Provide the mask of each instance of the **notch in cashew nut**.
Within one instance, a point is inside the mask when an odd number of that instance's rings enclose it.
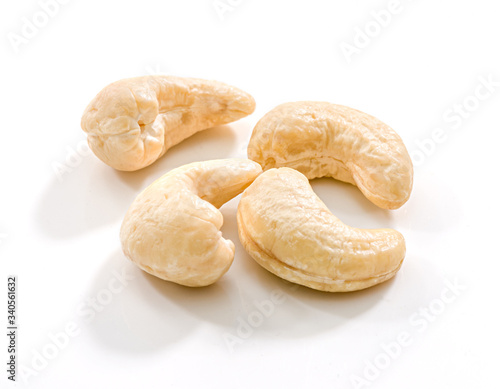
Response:
[[[133,171],[146,167],[164,155],[168,149],[199,131],[238,120],[252,113],[255,108],[255,102],[252,96],[239,89],[221,82],[198,79],[155,75],[124,79],[108,85],[90,102],[82,116],[81,127],[88,135],[88,144],[97,157],[110,166],[118,170]]]
[[[234,258],[235,246],[231,241],[223,238],[220,229],[223,223],[223,217],[218,208],[228,201],[242,192],[262,171],[260,165],[252,161],[244,159],[226,159],[193,163],[174,169],[151,184],[134,200],[126,214],[121,227],[120,236],[123,251],[127,257],[143,270],[162,279],[188,286],[205,286],[216,282],[229,268]]]
[[[315,195],[306,177],[298,171],[288,168],[265,170],[244,192],[238,207],[237,217],[240,240],[248,253],[263,267],[283,279],[315,289],[332,292],[345,292],[363,289],[385,281],[394,276],[399,269],[405,256],[405,241],[400,233],[391,229],[361,229],[350,227],[344,224],[330,212],[324,203]]]
[[[264,170],[277,167],[291,167],[301,172],[310,179],[327,176],[356,185],[371,202],[384,209],[395,209],[401,207],[408,199],[412,190],[413,170],[411,159],[401,138],[393,129],[374,117],[349,107],[323,102],[304,101],[287,103],[278,106],[266,114],[255,126],[248,147],[249,158],[260,163]]]

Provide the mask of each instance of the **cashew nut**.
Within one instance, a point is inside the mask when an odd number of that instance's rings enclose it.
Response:
[[[400,233],[391,229],[360,229],[347,226],[332,214],[325,205],[314,193],[306,177],[298,171],[286,167],[265,171],[245,190],[239,203],[237,215],[239,237],[246,250],[260,265],[281,278],[315,289],[332,292],[343,292],[359,290],[378,284],[393,277],[399,269],[405,256],[405,241]]]
[[[162,176],[145,189],[133,202],[126,214],[121,227],[120,236],[123,251],[127,257],[143,270],[160,278],[188,286],[205,286],[216,282],[229,268],[233,260],[235,247],[231,241],[223,238],[220,229],[223,223],[223,218],[218,208],[244,190],[262,171],[260,165],[252,161],[244,159],[226,159],[193,163],[177,168]]]
[[[408,199],[411,193],[413,178],[413,166],[409,155],[402,140],[397,133],[388,126],[372,116],[351,108],[324,102],[312,102],[307,101],[282,104],[267,113],[255,126],[248,147],[249,158],[260,163],[264,170],[276,167],[290,167],[300,171],[310,179],[318,177],[329,176],[356,185],[368,199],[381,208],[394,209],[401,207]]]
[[[256,106],[252,96],[232,86],[216,81],[168,76],[145,76],[117,81],[104,88],[88,105],[82,117],[81,124],[82,128],[88,135],[89,146],[99,159],[118,170],[131,171],[140,169],[149,165],[165,154],[168,149],[199,131],[215,126],[229,123],[251,114]]]

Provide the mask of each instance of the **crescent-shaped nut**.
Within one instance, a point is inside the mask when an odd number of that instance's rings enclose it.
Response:
[[[229,268],[234,258],[235,246],[231,241],[223,238],[220,229],[223,223],[223,217],[218,208],[244,190],[262,171],[260,165],[252,161],[244,159],[226,159],[192,163],[175,169],[164,175],[149,186],[134,200],[126,214],[121,227],[120,236],[123,251],[127,257],[143,270],[162,279],[188,286],[205,286],[216,282]]]
[[[264,170],[276,167],[291,167],[303,173],[310,179],[327,176],[356,185],[368,199],[378,206],[385,209],[395,209],[400,207],[409,199],[413,181],[413,168],[411,159],[400,136],[388,126],[374,117],[354,109],[325,102],[315,102],[305,101],[286,103],[278,106],[266,114],[255,126],[248,147],[249,158],[260,163]]]
[[[332,214],[321,200],[315,195],[306,177],[298,171],[288,168],[266,170],[245,190],[238,206],[237,219],[240,240],[248,253],[263,267],[283,279],[315,289],[332,292],[343,292],[359,290],[378,284],[393,277],[399,269],[405,256],[405,242],[401,233],[391,229],[360,229],[347,226]]]
[[[146,167],[165,154],[168,149],[199,131],[215,126],[230,123],[251,114],[255,108],[255,102],[252,96],[239,89],[221,82],[198,79],[155,75],[124,79],[113,83],[104,88],[88,105],[82,116],[81,127],[88,135],[88,144],[97,157],[110,166],[118,170],[133,171]]]

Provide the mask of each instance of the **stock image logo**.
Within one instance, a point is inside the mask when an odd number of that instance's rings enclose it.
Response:
[[[63,182],[66,175],[72,172],[81,165],[84,159],[92,153],[88,145],[86,140],[82,140],[77,144],[75,148],[68,146],[66,147],[67,153],[64,162],[54,161],[52,162],[51,167],[59,182]]]
[[[443,112],[442,119],[446,126],[437,127],[432,130],[430,136],[423,138],[413,140],[417,147],[410,152],[411,158],[415,166],[420,166],[435,152],[439,145],[447,141],[451,130],[455,131],[461,128],[467,120],[469,120],[485,101],[492,97],[500,86],[500,81],[494,79],[494,75],[490,74],[486,76],[479,76],[477,84],[475,85],[473,93],[464,97]]]
[[[11,32],[6,35],[15,53],[20,51],[21,46],[29,44],[29,42],[39,34],[41,30],[47,26],[52,19],[56,17],[59,13],[62,5],[68,4],[71,0],[40,0],[38,3],[38,10],[29,16],[22,17],[20,21],[21,26],[17,32]]]
[[[242,0],[217,0],[213,1],[212,6],[221,21],[224,21],[226,17],[226,14],[230,14],[234,12],[236,8],[237,7],[244,1]]]
[[[424,333],[439,317],[445,313],[448,306],[454,303],[459,296],[468,288],[463,284],[457,280],[452,281],[445,279],[443,287],[438,297],[434,298],[425,306],[420,308],[408,317],[408,322],[409,328],[401,331],[390,341],[382,342],[379,346],[379,352],[371,358],[363,361],[364,366],[361,373],[350,375],[350,381],[353,388],[358,389],[370,387],[393,363],[403,355],[405,350],[411,346],[417,341],[418,335]]]
[[[223,334],[223,338],[230,352],[233,352],[237,346],[242,344],[253,335],[257,328],[261,327],[274,313],[277,306],[283,304],[286,300],[286,294],[281,289],[277,288],[271,292],[269,299],[265,299],[261,301],[253,301],[254,308],[247,316],[238,316],[236,329],[232,332],[226,332]]]
[[[384,30],[390,26],[396,16],[400,14],[404,11],[404,4],[399,0],[390,0],[387,4],[385,8],[377,11],[373,10],[370,13],[369,19],[362,27],[356,26],[354,29],[354,36],[348,41],[343,41],[338,45],[347,63],[351,63],[354,55],[359,55],[365,49],[372,44],[373,41],[382,34]],[[406,0],[406,2],[410,2],[414,0]]]
[[[24,383],[28,383],[32,377],[36,377],[49,366],[51,361],[55,359],[70,345],[72,340],[80,335],[83,329],[82,322],[87,325],[91,323],[100,312],[104,311],[106,307],[113,303],[115,296],[119,294],[129,285],[131,281],[135,280],[135,276],[130,274],[124,266],[120,272],[113,270],[110,278],[106,286],[101,289],[93,296],[87,298],[76,306],[76,313],[74,318],[66,322],[59,331],[52,331],[47,334],[48,340],[43,346],[36,349],[31,349],[30,361],[29,365],[20,364],[20,376]]]

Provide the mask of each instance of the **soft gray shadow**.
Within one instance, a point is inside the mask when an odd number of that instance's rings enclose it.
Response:
[[[53,181],[45,188],[35,212],[35,219],[40,231],[44,234],[55,239],[66,239],[76,235],[80,235],[119,220],[123,217],[131,203],[143,188],[167,171],[187,163],[208,159],[223,158],[230,154],[232,146],[235,141],[235,134],[229,126],[219,126],[196,134],[170,149],[165,156],[149,167],[135,172],[119,172],[105,164],[92,154],[82,158],[81,163],[62,176],[62,182],[55,177]]]
[[[183,298],[185,292],[175,288],[167,288],[169,297],[158,291],[162,288],[150,279],[155,278],[146,274],[125,258],[119,250],[104,262],[98,277],[93,282],[87,296],[94,298],[99,302],[99,297],[109,293],[105,290],[116,289],[123,285],[122,290],[113,293],[112,302],[106,305],[90,320],[86,324],[100,346],[111,348],[126,352],[153,352],[176,342],[186,337],[200,324],[199,319],[189,314],[182,306],[170,300]],[[116,274],[124,274],[133,279],[125,281],[126,285],[118,281]]]
[[[233,284],[233,293],[238,295],[240,299],[238,313],[240,320],[247,320],[263,301],[269,301],[272,295],[277,293],[285,297],[282,302],[274,306],[273,314],[265,320],[262,326],[254,329],[254,335],[266,337],[277,333],[281,337],[304,337],[313,335],[319,332],[329,331],[340,326],[347,325],[358,316],[371,314],[370,311],[376,310],[386,299],[387,295],[392,294],[396,284],[396,277],[383,283],[361,291],[346,293],[332,293],[318,291],[283,280],[258,265],[246,252],[238,239],[236,214],[239,196],[220,208],[224,218],[224,224],[221,230],[225,239],[231,239],[235,244],[236,253],[233,265],[226,276]],[[356,222],[364,227],[369,226],[380,227],[380,217],[386,225],[390,223],[390,218],[385,211],[368,202],[356,187],[330,179],[315,181],[313,185],[326,192],[323,196],[331,210],[334,204],[346,213],[367,213]]]
[[[231,153],[236,140],[236,135],[232,126],[224,125],[201,131],[169,149],[163,156],[150,166],[134,172],[124,172],[113,170],[117,177],[127,185],[137,191],[145,187],[145,183],[149,184],[157,178],[169,171],[180,166],[193,162],[206,160],[227,158]]]
[[[264,302],[269,302],[277,292],[284,297],[281,302],[274,304],[271,314],[252,329],[252,340],[265,341],[286,338],[296,338],[312,336],[320,332],[339,331],[344,325],[362,325],[363,330],[375,332],[382,322],[390,326],[397,322],[407,326],[408,318],[425,305],[439,297],[444,286],[446,278],[433,263],[408,252],[400,270],[393,278],[383,283],[360,291],[345,293],[331,293],[318,291],[283,280],[258,265],[245,251],[238,238],[236,213],[239,197],[220,208],[225,220],[222,229],[224,237],[230,239],[235,243],[236,253],[234,264],[226,276],[233,286],[233,293],[239,295],[238,320],[229,334],[236,336],[243,327],[242,323],[250,323],[251,319],[257,317]],[[392,227],[400,223],[401,213],[381,209],[367,200],[357,187],[331,179],[319,179],[311,182],[314,189],[333,213],[346,223],[361,228],[371,228]]]
[[[80,235],[118,220],[122,218],[136,194],[134,190],[118,179],[113,169],[103,163],[93,155],[89,155],[83,158],[81,164],[63,176],[62,183],[55,178],[44,190],[37,205],[35,212],[35,221],[41,233],[53,239],[67,239],[76,235]]]
[[[391,291],[395,283],[394,278],[376,286],[355,292],[339,293],[323,292],[289,282],[281,279],[260,266],[245,252],[240,258],[244,274],[251,279],[270,295],[274,291],[279,291],[286,296],[286,300],[279,308],[280,317],[276,324],[278,329],[284,323],[289,323],[281,329],[283,334],[292,337],[299,337],[322,331],[327,331],[339,326],[345,325],[358,316],[367,314],[378,306]]]
[[[188,316],[191,320],[195,319],[198,323],[207,322],[223,327],[227,327],[231,326],[234,320],[234,315],[232,311],[233,300],[230,295],[228,285],[225,279],[223,278],[214,284],[205,287],[197,288],[187,287],[163,280],[143,272],[143,276],[164,302],[175,306],[184,314],[178,316],[178,320],[182,321],[184,316]]]
[[[384,228],[392,226],[392,211],[380,208],[368,200],[356,186],[336,180],[332,178],[320,178],[309,181],[315,192],[335,216],[348,225],[359,228]]]

